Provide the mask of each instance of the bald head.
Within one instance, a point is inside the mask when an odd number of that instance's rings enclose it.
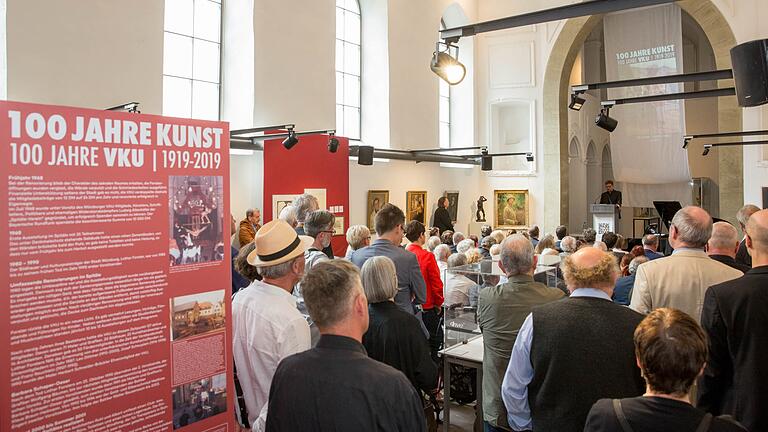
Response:
[[[768,210],[761,210],[752,214],[747,223],[746,232],[748,237],[746,242],[748,249],[753,261],[753,267],[768,265]]]
[[[736,253],[739,243],[738,233],[735,227],[726,222],[716,222],[713,226],[712,234],[707,244],[707,251],[709,255],[726,255],[735,258]]]
[[[530,240],[520,234],[515,234],[506,238],[501,245],[500,266],[507,276],[523,274],[532,274],[535,267],[534,254],[534,250]]]
[[[612,295],[614,285],[619,274],[619,270],[615,259],[612,255],[593,247],[585,247],[568,256],[563,262],[562,269],[565,281],[570,291],[580,288],[598,288]]]
[[[690,248],[704,248],[712,234],[712,219],[708,212],[699,207],[693,206],[687,206],[678,211],[672,219],[671,224],[674,228],[674,232],[670,231],[670,242],[673,248],[677,249],[685,247]]]

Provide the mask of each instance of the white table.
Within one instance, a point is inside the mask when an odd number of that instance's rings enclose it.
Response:
[[[457,344],[439,352],[444,359],[444,398],[443,431],[448,432],[450,421],[450,406],[451,402],[450,395],[450,364],[456,364],[475,369],[477,370],[476,393],[477,397],[476,401],[477,407],[474,428],[476,432],[482,432],[483,428],[482,399],[482,390],[483,370],[482,366],[484,351],[482,335],[478,335],[471,338],[466,342]]]

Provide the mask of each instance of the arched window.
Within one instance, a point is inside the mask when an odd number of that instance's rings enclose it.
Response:
[[[358,0],[336,0],[336,46],[335,50],[336,88],[336,134],[355,140],[360,140],[361,130],[361,15]]]
[[[165,0],[163,71],[163,115],[211,120],[219,120],[221,29],[221,0]]]
[[[442,148],[450,148],[451,146],[450,134],[451,128],[451,111],[450,107],[451,103],[451,86],[445,81],[443,79],[437,78],[439,85],[439,146]],[[442,18],[440,28],[442,30],[446,28],[445,22]]]

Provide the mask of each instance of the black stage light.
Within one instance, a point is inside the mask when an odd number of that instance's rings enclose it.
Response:
[[[455,58],[451,56],[448,52],[442,52],[438,50],[434,52],[431,60],[430,67],[431,70],[450,85],[455,85],[460,83],[466,77],[466,69],[464,65]]]
[[[616,128],[618,124],[617,120],[610,117],[609,114],[609,108],[605,106],[600,112],[595,120],[595,124],[599,127],[609,132],[613,132]]]
[[[688,146],[690,142],[694,137],[692,136],[684,136],[684,140],[683,149],[687,149]]]
[[[586,101],[586,99],[580,96],[579,93],[572,93],[571,96],[571,101],[569,105],[569,108],[576,111],[580,111]]]
[[[488,155],[488,151],[484,148],[481,152],[481,170],[484,171],[489,171],[493,170],[493,159],[492,157]]]
[[[289,129],[288,136],[283,140],[282,145],[288,150],[289,150],[299,142],[299,140],[296,136],[294,131]]]
[[[526,155],[526,159],[528,162],[532,162],[534,161],[534,157],[532,153],[527,153]]]
[[[339,145],[339,142],[337,138],[333,136],[332,135],[329,139],[328,144],[328,149],[330,153],[336,153],[338,149]]]
[[[708,155],[710,151],[712,146],[710,145],[704,145],[704,149],[702,155],[703,156],[704,156]]]
[[[374,147],[370,146],[364,146],[360,145],[358,149],[358,165],[364,165],[369,166],[373,164]]]

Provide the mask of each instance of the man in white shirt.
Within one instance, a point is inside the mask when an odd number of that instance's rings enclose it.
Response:
[[[448,258],[451,254],[450,247],[444,244],[441,244],[436,247],[433,252],[435,256],[438,267],[439,273],[444,286],[445,286],[445,271],[448,266],[447,262]]]
[[[470,306],[469,297],[470,290],[477,285],[476,283],[463,274],[457,273],[453,273],[447,272],[444,287],[444,305],[449,306],[459,305]],[[466,255],[457,253],[452,255],[448,258],[447,267],[449,269],[466,265],[467,261]]]
[[[234,296],[232,304],[233,330],[233,353],[237,375],[243,393],[249,426],[255,431],[263,431],[266,423],[268,395],[275,370],[283,358],[310,348],[310,327],[296,307],[296,299],[292,294],[294,286],[303,276],[305,264],[304,252],[315,240],[310,237],[297,235],[296,231],[284,221],[278,220],[264,225],[257,233],[254,241],[257,247],[248,255],[247,262],[258,269],[264,280],[257,280]],[[244,421],[246,416],[240,413],[240,418]]]

